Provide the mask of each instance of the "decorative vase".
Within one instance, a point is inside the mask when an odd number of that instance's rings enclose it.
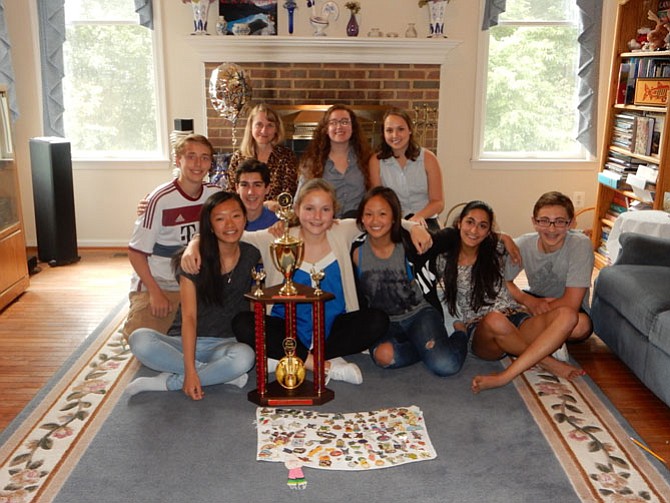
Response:
[[[351,15],[346,27],[346,34],[351,37],[355,37],[359,35],[359,25],[357,21],[356,16],[352,10]]]
[[[216,33],[219,35],[226,35],[227,33],[227,23],[224,16],[219,16],[218,21],[216,25]]]
[[[193,12],[194,22],[194,31],[191,35],[208,35],[207,30],[208,13],[210,6],[210,0],[191,0],[191,4]]]
[[[310,19],[310,23],[314,29],[313,36],[326,36],[325,30],[329,25],[328,19],[320,16],[311,16]]]
[[[294,27],[294,12],[297,6],[296,2],[293,0],[287,0],[284,4],[284,8],[286,8],[288,12],[288,33],[293,35]]]
[[[428,3],[430,20],[430,31],[429,38],[447,38],[444,34],[444,20],[447,2],[446,0],[439,0],[437,1],[429,1]]]
[[[415,23],[408,23],[408,26],[405,33],[405,37],[408,38],[417,38],[418,34],[415,28]]]

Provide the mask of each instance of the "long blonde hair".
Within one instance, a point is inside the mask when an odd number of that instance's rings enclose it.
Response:
[[[256,158],[256,142],[252,135],[253,125],[256,116],[260,113],[265,113],[269,121],[276,125],[276,133],[271,142],[272,146],[279,144],[284,140],[285,130],[282,120],[275,111],[265,104],[261,103],[253,107],[249,113],[240,147],[240,152],[244,158]]]

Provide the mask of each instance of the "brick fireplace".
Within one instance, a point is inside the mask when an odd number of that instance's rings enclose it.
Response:
[[[222,152],[231,152],[231,123],[221,118],[211,105],[208,94],[209,78],[213,69],[223,62],[235,62],[248,72],[253,90],[252,104],[264,102],[272,106],[345,104],[353,107],[364,106],[400,107],[415,112],[418,130],[423,133],[422,144],[431,150],[436,150],[441,75],[449,51],[460,43],[449,39],[384,39],[350,38],[345,39],[302,37],[225,37],[225,44],[215,37],[194,37],[190,42],[203,63],[203,98],[206,104],[206,130],[215,147]],[[236,135],[239,145],[246,119],[246,109],[238,118]]]

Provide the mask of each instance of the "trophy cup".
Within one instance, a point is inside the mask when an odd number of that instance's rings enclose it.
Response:
[[[263,297],[262,283],[266,276],[266,272],[264,271],[263,267],[259,265],[258,267],[252,267],[251,271],[251,275],[254,280],[256,284],[255,291],[254,289],[253,295],[256,297]]]
[[[299,387],[303,382],[305,378],[305,369],[303,361],[299,357],[295,356],[296,340],[292,338],[286,338],[283,342],[283,347],[285,352],[285,356],[279,360],[275,373],[277,380],[282,387],[290,390]]]
[[[289,222],[295,215],[292,207],[292,196],[287,193],[281,193],[277,199],[279,207],[276,213],[279,219],[283,222],[284,232],[282,236],[274,240],[270,247],[271,254],[274,265],[284,275],[284,281],[282,286],[278,292],[280,296],[295,296],[298,292],[292,280],[292,275],[302,262],[304,250],[304,244],[302,240],[289,235]]]
[[[317,270],[311,267],[310,274],[311,279],[315,282],[315,286],[314,295],[319,296],[323,295],[323,290],[320,289],[320,283],[325,276],[325,272],[322,270]]]

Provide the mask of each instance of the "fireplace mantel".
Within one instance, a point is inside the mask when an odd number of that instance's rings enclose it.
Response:
[[[448,53],[459,45],[461,41],[451,39],[373,38],[358,37],[338,38],[330,37],[238,36],[187,36],[187,42],[196,52],[202,62],[257,62],[350,63],[431,64],[443,65],[447,59]]]

